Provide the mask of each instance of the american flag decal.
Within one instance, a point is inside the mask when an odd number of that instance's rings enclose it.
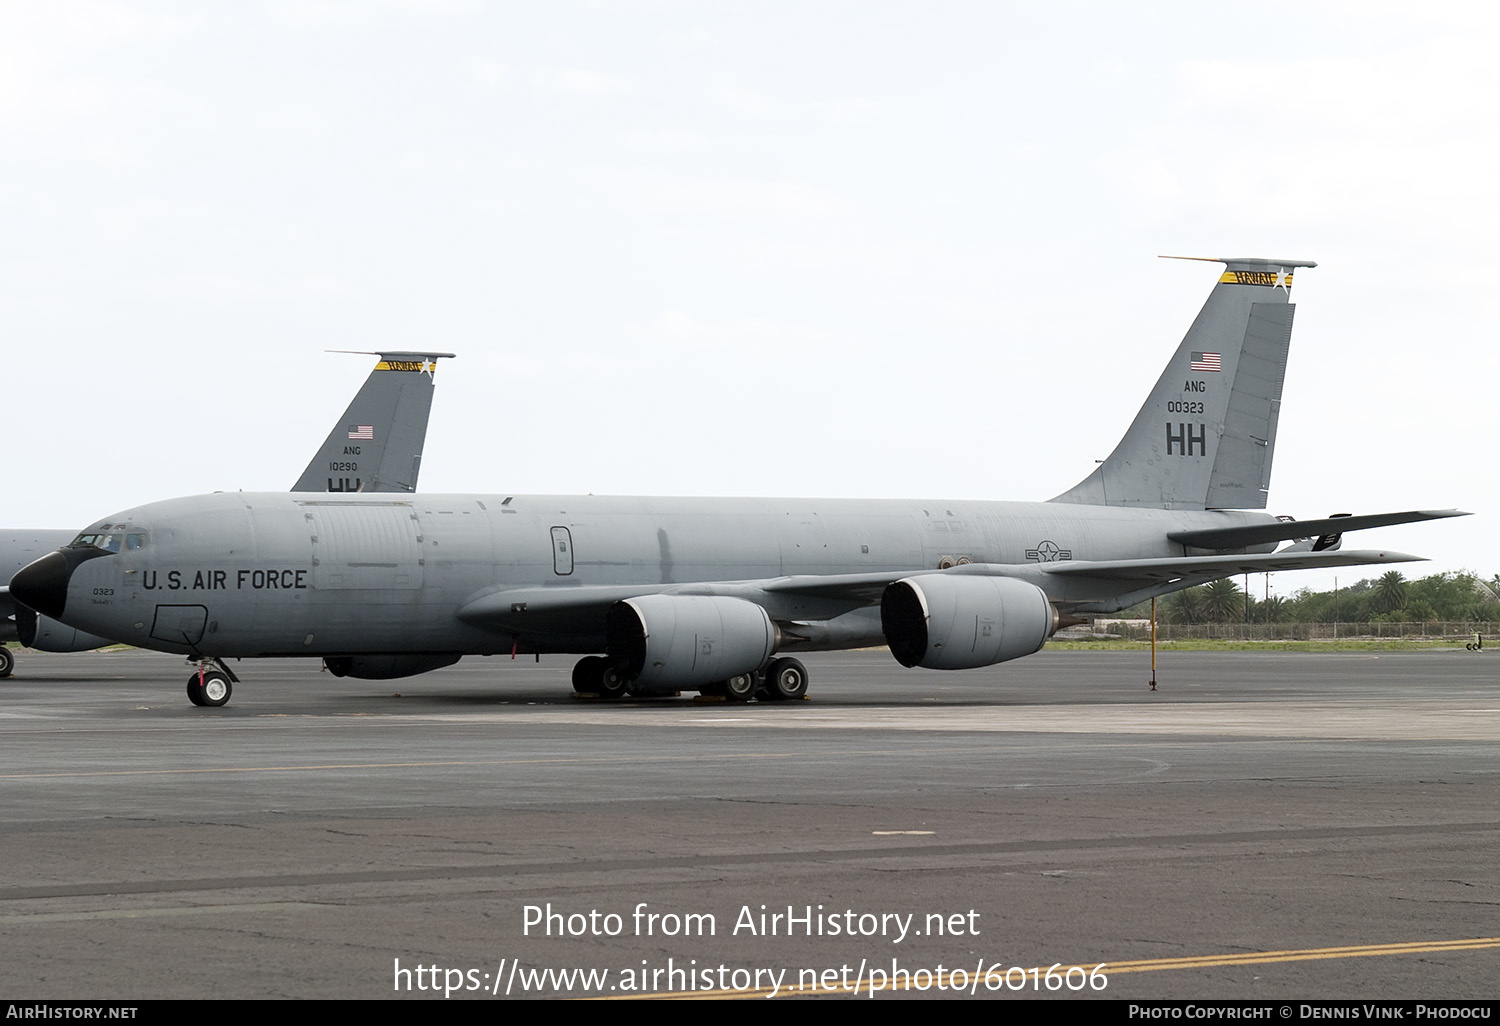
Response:
[[[1190,370],[1200,372],[1221,372],[1221,354],[1216,352],[1191,352],[1190,357]]]
[[[353,440],[373,440],[373,425],[360,425],[356,426],[350,425],[348,433],[348,439]]]

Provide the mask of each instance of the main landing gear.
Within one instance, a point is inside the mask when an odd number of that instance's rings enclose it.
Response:
[[[572,685],[576,693],[596,695],[603,700],[619,700],[627,694],[627,684],[605,658],[597,656],[590,656],[582,659],[576,664],[572,672]]]
[[[773,660],[762,672],[753,672],[737,675],[725,681],[704,685],[698,689],[702,694],[722,697],[731,702],[746,703],[756,698],[772,701],[798,700],[804,697],[808,689],[808,676],[805,666],[797,659],[784,657]],[[604,657],[588,656],[578,661],[572,672],[572,686],[578,694],[595,695],[604,700],[619,700],[631,692],[629,686]]]
[[[232,693],[232,685],[238,680],[221,660],[199,660],[196,672],[189,678],[186,689],[189,700],[196,706],[221,707],[228,703]],[[211,668],[210,663],[216,664],[217,668]]]
[[[765,696],[772,700],[798,700],[806,695],[808,687],[808,676],[804,665],[797,659],[786,657],[771,661],[765,672]]]
[[[748,702],[754,698],[760,687],[760,682],[757,674],[753,672],[732,677],[718,685],[717,688],[729,702]]]
[[[7,646],[0,644],[0,679],[8,678],[12,675],[14,664],[14,657]]]

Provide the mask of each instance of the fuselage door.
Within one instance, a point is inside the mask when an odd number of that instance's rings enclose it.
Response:
[[[554,570],[557,575],[563,576],[570,575],[573,571],[573,563],[572,540],[568,527],[557,526],[551,529],[551,533],[554,561]]]
[[[207,621],[207,608],[202,605],[171,605],[161,604],[156,606],[156,614],[150,634],[152,638],[181,645],[196,646],[202,639]]]

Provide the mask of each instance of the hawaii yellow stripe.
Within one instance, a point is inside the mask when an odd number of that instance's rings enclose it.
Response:
[[[1269,286],[1279,286],[1289,289],[1292,285],[1294,275],[1290,272],[1254,271],[1244,270],[1227,270],[1221,276],[1219,284]]]

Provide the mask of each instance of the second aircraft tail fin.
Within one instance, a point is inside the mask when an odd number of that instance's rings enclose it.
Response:
[[[366,354],[378,356],[379,362],[291,491],[338,492],[413,492],[416,487],[432,400],[436,360],[455,356],[451,353],[387,352]]]
[[[1266,503],[1294,310],[1289,298],[1294,268],[1317,266],[1311,261],[1250,258],[1219,258],[1226,268],[1147,400],[1112,454],[1086,479],[1051,501],[1082,504],[1182,509],[1263,509]]]

